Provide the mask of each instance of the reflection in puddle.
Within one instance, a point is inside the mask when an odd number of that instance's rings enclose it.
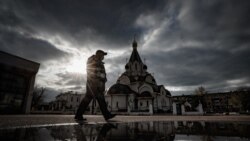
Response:
[[[166,141],[185,141],[189,140],[204,141],[221,141],[228,140],[232,141],[237,140],[244,141],[250,139],[250,135],[248,134],[250,130],[250,123],[244,122],[234,123],[226,122],[183,122],[146,122],[124,123],[118,123],[98,124],[92,125],[88,124],[80,125],[74,125],[54,126],[25,128],[9,129],[0,129],[0,141],[4,140],[37,141],[60,140],[93,141],[123,141],[155,141],[159,140]]]

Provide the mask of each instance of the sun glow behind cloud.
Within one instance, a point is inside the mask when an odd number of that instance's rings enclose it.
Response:
[[[73,57],[67,65],[66,67],[66,71],[74,73],[85,74],[86,74],[86,66],[87,58],[80,55],[81,56],[77,56]]]

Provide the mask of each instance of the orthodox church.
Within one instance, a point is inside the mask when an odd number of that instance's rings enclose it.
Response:
[[[134,39],[132,46],[133,50],[129,60],[125,66],[125,72],[121,74],[117,80],[117,82],[109,88],[105,96],[106,101],[108,105],[108,109],[113,113],[138,114],[151,114],[159,112],[163,113],[164,112],[172,112],[172,100],[171,95],[169,91],[165,89],[163,85],[158,85],[154,77],[151,73],[147,72],[147,64],[143,63],[137,50],[137,43]]]

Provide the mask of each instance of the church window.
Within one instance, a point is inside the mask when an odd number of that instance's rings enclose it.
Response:
[[[140,106],[143,106],[143,102],[140,102]]]
[[[148,107],[149,103],[147,100],[147,105]]]
[[[71,102],[73,102],[73,97],[71,97]]]
[[[116,102],[116,107],[119,107],[118,102]]]

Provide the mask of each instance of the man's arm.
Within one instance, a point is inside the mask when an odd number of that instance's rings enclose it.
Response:
[[[105,69],[104,64],[103,62],[99,62],[97,68],[97,73],[96,74],[98,78],[102,81],[106,82],[107,81]]]

